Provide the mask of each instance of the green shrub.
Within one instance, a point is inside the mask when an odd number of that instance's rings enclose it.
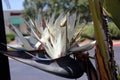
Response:
[[[116,26],[114,23],[110,22],[109,21],[108,26],[109,33],[113,40],[114,39],[120,39],[120,31]],[[87,24],[81,34],[82,37],[90,39],[94,39],[94,29],[92,24]],[[80,24],[80,26],[81,26],[81,25]]]
[[[114,23],[110,22],[109,24],[108,22],[109,32],[109,33],[113,40],[114,39],[120,39],[120,31],[116,26]]]
[[[6,38],[7,42],[8,43],[13,40],[14,40],[15,36],[14,34],[6,34]]]
[[[120,80],[120,74],[118,77],[118,80]]]
[[[93,41],[94,37],[94,29],[92,24],[87,24],[81,34],[81,37],[88,38],[88,39],[92,39]]]

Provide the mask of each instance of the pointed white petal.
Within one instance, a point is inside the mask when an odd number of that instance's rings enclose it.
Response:
[[[17,35],[18,35],[24,46],[27,50],[34,50],[34,49],[28,42],[24,37],[20,31],[13,25],[11,23],[11,25],[14,29]]]
[[[69,50],[72,52],[82,52],[87,51],[91,49],[95,46],[96,42],[97,41],[93,41],[93,42],[87,44],[79,47],[75,47]]]

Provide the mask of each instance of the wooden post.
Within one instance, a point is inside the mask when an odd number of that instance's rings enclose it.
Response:
[[[0,54],[0,80],[10,80],[10,73],[9,68],[8,57],[4,56],[1,52]],[[5,31],[4,22],[3,11],[2,4],[2,0],[0,0],[0,43],[2,43],[6,44],[6,38]],[[0,50],[7,50],[6,46],[4,46],[0,44]]]

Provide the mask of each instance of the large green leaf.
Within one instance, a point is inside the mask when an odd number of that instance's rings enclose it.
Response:
[[[110,54],[109,51],[109,46],[108,48],[109,43],[108,40],[109,40],[106,30],[107,32],[106,28],[107,30],[106,26],[107,27],[106,23],[104,19],[103,13],[102,10],[103,12],[102,6],[102,2],[101,4],[100,0],[87,0],[89,1],[90,9],[92,14],[92,18],[94,23],[94,27],[96,42],[97,43],[96,47],[96,51],[95,56],[96,54],[95,58],[96,56],[96,62],[98,73],[99,79],[97,80],[101,79],[99,80],[114,80],[116,79],[112,76],[114,75],[111,70],[111,67],[109,63],[110,56],[108,55]]]
[[[117,26],[120,30],[120,10],[119,12],[120,8],[120,0],[103,0],[104,2],[103,1],[104,5],[104,9],[107,14],[113,21]]]

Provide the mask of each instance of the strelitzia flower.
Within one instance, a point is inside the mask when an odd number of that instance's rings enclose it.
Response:
[[[22,34],[15,26],[11,24],[11,28],[15,34],[19,37],[24,46],[24,48],[16,48],[9,46],[7,47],[9,47],[15,50],[16,51],[0,51],[0,52],[9,57],[21,62],[39,69],[47,72],[53,74],[63,77],[73,79],[78,78],[82,76],[84,72],[84,68],[83,63],[81,60],[77,60],[70,56],[71,54],[82,53],[89,50],[93,48],[96,42],[97,41],[94,41],[85,45],[81,46],[78,46],[78,41],[77,43],[76,38],[81,31],[79,29],[78,31],[80,32],[76,32],[76,29],[79,24],[79,15],[78,18],[76,13],[71,14],[68,12],[67,14],[63,13],[60,14],[56,20],[55,17],[55,13],[53,14],[49,20],[50,21],[45,21],[45,25],[46,27],[41,26],[39,23],[41,23],[40,21],[40,17],[38,16],[39,17],[35,20],[32,20],[30,17],[30,21],[23,21],[27,24],[28,28],[32,31],[29,31],[30,36],[29,40],[25,38]],[[3,45],[5,45],[4,43]]]
[[[50,21],[45,21],[46,26],[43,30],[43,27],[39,25],[38,24],[40,20],[39,19],[39,15],[38,17],[35,21],[30,18],[30,22],[25,21],[25,22],[27,25],[31,30],[30,35],[31,33],[31,39],[28,43],[26,39],[25,40],[23,35],[22,37],[22,33],[18,30],[17,29],[13,24],[12,26],[13,28],[15,33],[19,36],[24,45],[26,50],[29,50],[40,49],[40,47],[44,48],[47,53],[51,59],[56,59],[66,55],[70,53],[68,52],[78,52],[83,51],[83,52],[90,49],[95,45],[95,41],[91,43],[81,47],[72,47],[79,43],[75,42],[77,40],[74,40],[77,26],[78,26],[79,22],[79,16],[77,19],[76,14],[77,13],[74,13],[70,15],[69,11],[67,14],[63,13],[59,15],[57,19],[55,21],[55,12],[52,16],[49,20]],[[31,45],[30,46],[31,42],[35,42],[36,43],[31,43],[35,45]]]

